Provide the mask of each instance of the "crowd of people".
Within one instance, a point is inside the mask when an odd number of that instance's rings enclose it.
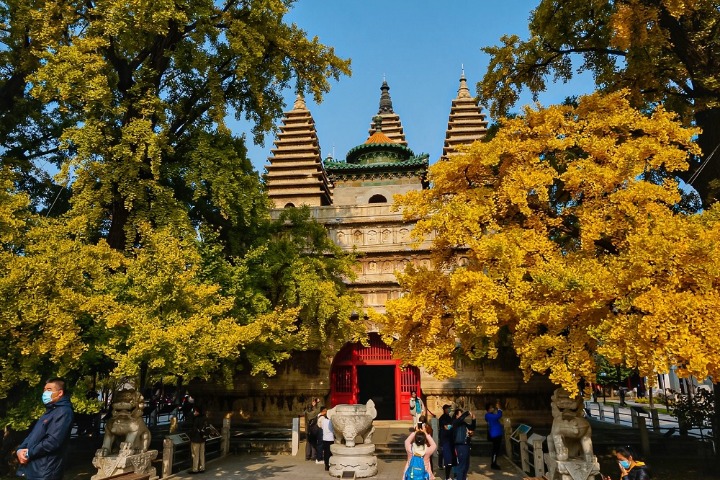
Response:
[[[433,431],[427,420],[427,415],[435,415],[426,409],[424,404],[413,390],[409,405],[413,420],[413,431],[405,441],[407,460],[404,471],[404,480],[435,480],[432,461],[434,452],[438,452],[440,470],[443,474],[443,480],[467,480],[470,464],[470,443],[478,424],[472,412],[446,404],[442,406],[442,413],[438,420],[438,446],[433,439]],[[504,430],[501,420],[503,413],[499,401],[486,404],[484,419],[487,424],[487,439],[490,443],[490,469],[501,470],[497,460],[501,452]],[[633,451],[630,447],[620,447],[613,450],[620,472],[618,480],[650,480],[649,468]],[[615,480],[610,476],[602,475],[603,480]]]
[[[453,409],[449,403],[442,406],[442,414],[438,420],[438,445],[433,439],[433,430],[427,418],[436,415],[429,411],[416,391],[412,391],[409,403],[410,410],[413,420],[413,432],[405,439],[405,448],[407,455],[404,478],[408,480],[431,480],[435,479],[433,460],[435,452],[438,452],[440,470],[444,472],[444,480],[466,480],[470,465],[470,443],[477,427],[477,421],[473,412],[457,408]],[[304,459],[324,465],[326,472],[330,467],[331,446],[335,439],[332,422],[327,415],[327,409],[319,398],[313,398],[304,411],[307,437]],[[503,428],[500,422],[502,414],[499,403],[487,405],[485,419],[488,425],[488,438],[492,443],[491,458],[491,469],[501,469],[497,462],[502,444]]]
[[[477,427],[477,421],[473,412],[447,404],[442,406],[442,413],[438,420],[438,446],[433,437],[434,433],[427,419],[429,415],[436,416],[427,409],[416,393],[412,392],[409,405],[413,420],[413,430],[405,441],[407,460],[404,471],[404,480],[434,480],[433,454],[438,450],[439,468],[444,474],[444,480],[466,480],[470,464],[470,444]],[[74,418],[72,406],[66,393],[65,382],[60,378],[51,378],[46,382],[41,399],[47,410],[14,452],[18,463],[18,475],[31,479],[60,480],[63,475],[63,459]],[[322,464],[327,472],[330,468],[331,446],[335,440],[332,422],[328,415],[328,411],[319,398],[314,398],[305,410],[307,437],[305,456],[306,460]],[[187,411],[187,416],[193,420],[190,434],[192,461],[192,473],[199,473],[205,470],[205,443],[207,424],[203,411],[188,398],[187,405],[193,405]],[[503,431],[500,403],[487,403],[484,418],[487,424],[487,438],[490,443],[491,469],[501,469],[497,462],[502,446]],[[629,447],[619,447],[614,452],[620,472],[619,480],[646,480],[650,479],[648,468]],[[603,480],[612,480],[610,476],[603,476]]]

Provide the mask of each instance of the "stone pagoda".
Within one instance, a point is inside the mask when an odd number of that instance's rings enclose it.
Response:
[[[371,127],[364,142],[351,149],[343,159],[326,158],[323,163],[313,119],[301,96],[297,99],[291,111],[285,113],[269,162],[265,178],[269,195],[276,208],[272,213],[276,218],[284,208],[308,206],[315,219],[326,227],[329,236],[343,249],[357,253],[356,278],[348,285],[362,296],[364,308],[384,313],[386,303],[402,294],[396,274],[405,270],[408,264],[431,267],[431,238],[416,246],[410,236],[414,225],[393,209],[394,195],[427,189],[428,154],[415,154],[407,144],[400,116],[394,111],[387,81],[383,80],[378,111],[371,118]],[[291,360],[278,368],[278,375],[260,380],[249,375],[235,381],[235,391],[227,392],[233,399],[233,409],[253,417],[286,421],[303,409],[306,398],[321,397],[328,406],[343,404],[352,405],[374,401],[379,419],[410,420],[408,402],[412,389],[423,395],[430,411],[440,411],[444,402],[482,411],[486,401],[501,398],[513,418],[537,425],[549,421],[547,414],[549,404],[538,403],[538,398],[549,398],[552,389],[546,379],[536,377],[524,384],[515,356],[480,363],[458,356],[455,379],[438,380],[415,366],[402,366],[376,332],[376,328],[369,323],[368,343],[347,344],[332,358],[321,357],[318,352],[296,352]],[[442,158],[448,160],[458,153],[458,147],[481,139],[487,131],[487,121],[476,99],[471,94],[463,71],[456,98],[452,100]]]

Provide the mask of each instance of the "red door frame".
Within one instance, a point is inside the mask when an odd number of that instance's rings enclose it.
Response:
[[[410,391],[415,390],[421,396],[419,370],[415,367],[401,368],[399,360],[393,359],[390,347],[386,345],[377,333],[369,333],[369,346],[365,347],[359,342],[346,344],[335,357],[331,368],[330,381],[330,406],[341,404],[356,404],[358,400],[359,389],[357,371],[357,366],[395,366],[394,384],[395,396],[395,418],[399,420],[411,420],[409,405]]]

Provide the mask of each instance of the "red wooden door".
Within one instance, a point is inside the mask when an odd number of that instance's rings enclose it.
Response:
[[[331,398],[330,402],[332,407],[339,404],[353,404],[357,403],[357,379],[354,365],[341,365],[332,369],[331,378]]]
[[[399,360],[392,359],[392,351],[380,338],[377,333],[369,333],[369,346],[364,346],[359,343],[348,344],[344,346],[334,359],[331,371],[330,407],[340,404],[353,404],[358,403],[359,389],[357,367],[390,366],[395,367],[394,384],[377,387],[387,389],[387,397],[393,397],[395,404],[395,418],[400,420],[411,419],[409,408],[410,390],[416,390],[420,394],[420,378],[418,369],[414,367],[399,368]]]
[[[409,405],[410,395],[411,391],[415,390],[419,398],[421,396],[419,368],[411,366],[399,369],[400,377],[400,381],[398,387],[398,395],[395,397],[398,399],[397,418],[403,420],[411,420],[412,416]]]

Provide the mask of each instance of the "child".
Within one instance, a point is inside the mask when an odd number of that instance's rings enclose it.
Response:
[[[420,480],[427,479],[434,480],[434,476],[430,467],[429,459],[434,453],[437,447],[432,437],[427,435],[425,431],[419,429],[408,436],[405,442],[405,447],[408,457],[404,477],[405,479]],[[421,469],[421,476],[417,473]],[[422,467],[417,466],[421,463]]]

